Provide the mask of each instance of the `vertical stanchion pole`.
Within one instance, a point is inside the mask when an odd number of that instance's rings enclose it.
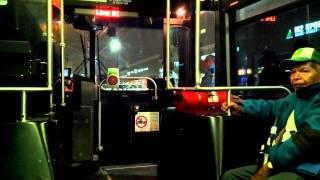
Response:
[[[47,3],[47,9],[48,7],[47,14],[47,42],[47,58],[48,62],[47,73],[47,78],[48,76],[47,83],[48,83],[47,86],[48,87],[51,89],[52,89],[52,85],[53,75],[52,71],[53,67],[53,63],[52,56],[53,48],[52,44],[53,40],[52,25],[52,0],[48,0]]]
[[[27,102],[26,91],[22,91],[22,95],[21,106],[21,122],[25,122],[27,121],[26,118],[27,120],[26,116],[27,116],[26,110]]]
[[[229,105],[231,101],[231,90],[228,90],[227,93],[227,105]],[[229,116],[231,116],[231,111],[232,110],[228,109],[227,114]]]
[[[167,0],[166,3],[166,78],[166,88],[169,89],[170,85],[170,13],[170,0]]]
[[[226,73],[227,77],[226,77],[227,82],[227,86],[231,86],[231,79],[230,62],[230,39],[229,32],[230,34],[229,27],[229,16],[226,12],[225,15],[225,43],[226,47],[225,45],[226,55]]]
[[[102,143],[101,140],[101,134],[102,136],[101,128],[102,130],[101,123],[102,119],[100,118],[102,118],[101,113],[101,88],[103,81],[102,81],[98,87],[98,97],[99,95],[98,100],[99,98],[98,105],[98,145],[97,150],[102,151],[103,149]]]
[[[64,0],[59,1],[61,2],[60,20],[61,30],[60,29],[61,35],[61,40],[60,44],[61,50],[61,105],[64,106],[65,106],[65,90],[64,92],[65,86],[65,78],[64,74],[65,62],[65,47],[64,30]]]
[[[199,71],[200,57],[200,0],[195,0],[196,5],[195,8],[196,9],[195,12],[195,59],[195,84],[196,88],[200,87],[200,75]]]
[[[216,180],[219,180],[222,173],[222,169],[223,151],[223,141],[224,137],[223,126],[223,117],[221,116],[210,116],[209,119],[211,127],[211,132],[213,139],[212,137],[213,142],[212,142],[214,150],[215,158],[214,158],[215,160]]]

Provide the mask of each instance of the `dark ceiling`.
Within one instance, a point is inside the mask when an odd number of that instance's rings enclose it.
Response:
[[[121,18],[113,20],[108,18],[108,21],[99,21],[98,23],[102,25],[106,25],[106,23],[115,23],[119,26],[128,26],[133,27],[135,26],[140,27],[155,28],[160,29],[158,28],[163,28],[163,20],[166,16],[166,0],[131,0],[131,2],[126,5],[115,5],[111,2],[107,3],[94,3],[84,2],[84,0],[66,0],[65,7],[66,21],[75,25],[75,28],[85,30],[92,27],[89,18],[84,16],[74,14],[74,8],[82,8],[91,9],[97,7],[118,7],[122,11],[137,12],[140,18]],[[194,12],[190,8],[193,7],[193,1],[187,0],[175,0],[171,2],[171,13],[176,9],[182,5],[190,12]],[[209,4],[204,2],[203,2],[203,4]],[[151,19],[152,23],[149,23]],[[122,0],[127,1],[129,0]]]
[[[84,2],[86,0],[66,0],[65,4],[66,6],[67,11],[72,9],[76,7],[82,7],[91,8],[97,6],[107,6],[118,7],[122,10],[125,11],[129,11],[138,12],[140,17],[148,17],[150,16],[156,18],[161,18],[165,17],[166,9],[166,1],[164,0],[132,0],[126,5],[118,5],[113,3],[113,1],[109,1],[108,3]],[[186,0],[175,0],[170,3],[172,4],[171,5],[172,9],[182,4],[187,5],[185,6],[190,7],[190,3],[194,1]]]

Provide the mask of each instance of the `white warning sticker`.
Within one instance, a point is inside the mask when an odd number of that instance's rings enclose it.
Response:
[[[208,94],[208,102],[210,103],[214,103],[219,102],[219,97],[215,91],[212,91],[212,92]]]
[[[159,125],[159,112],[138,112],[135,116],[135,132],[151,132],[158,131],[160,130]]]

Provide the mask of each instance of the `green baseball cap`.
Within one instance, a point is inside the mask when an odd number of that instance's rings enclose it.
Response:
[[[293,54],[290,59],[286,59],[284,60],[280,63],[280,67],[285,68],[291,68],[296,64],[297,64],[309,61],[313,61],[316,63],[320,64],[320,54],[315,48],[307,47],[303,47],[305,48],[300,48],[296,50]]]

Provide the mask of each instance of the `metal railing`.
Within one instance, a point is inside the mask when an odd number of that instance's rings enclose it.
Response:
[[[102,128],[101,124],[102,120],[101,113],[101,105],[102,107],[101,99],[101,95],[102,85],[106,82],[107,78],[101,81],[98,88],[98,124],[98,145],[97,150],[101,151],[103,150],[102,141],[101,143],[102,132]],[[152,78],[148,77],[121,77],[118,79],[146,79],[153,83],[154,87],[154,96],[151,98],[154,100],[158,100],[158,96],[157,91],[158,91],[158,87],[156,83]],[[111,88],[110,91],[130,91],[130,89],[126,90],[119,88]],[[134,89],[134,91],[142,91],[140,90]]]

